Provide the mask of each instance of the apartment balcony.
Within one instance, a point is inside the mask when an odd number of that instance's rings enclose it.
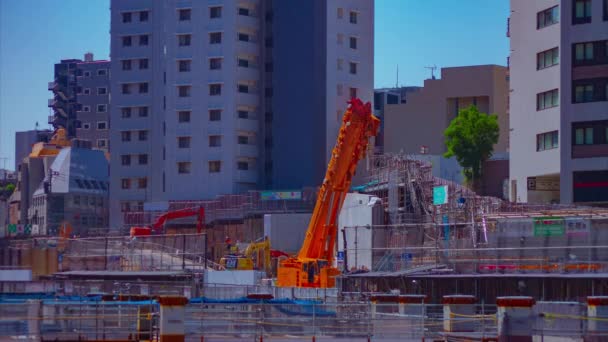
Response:
[[[608,144],[597,144],[593,145],[572,145],[572,159],[583,158],[607,157],[608,157]]]
[[[236,125],[237,130],[253,132],[257,132],[259,129],[259,123],[257,119],[247,119],[237,118]]]
[[[238,144],[237,147],[237,156],[239,157],[258,158],[258,149],[257,145],[247,144]]]
[[[54,99],[49,99],[48,102],[48,107],[53,108],[57,106],[58,106],[58,102],[57,100],[53,98]]]
[[[257,181],[258,176],[256,171],[254,170],[237,170],[236,179],[237,182],[252,183],[256,183]]]
[[[48,82],[48,90],[52,91],[53,90],[57,87],[58,87],[58,84],[57,83],[53,81],[54,82]]]
[[[241,28],[245,28],[251,30],[256,30],[259,26],[259,20],[260,20],[258,16],[250,15],[249,16],[243,15],[237,15],[236,17],[236,21],[237,27]]]
[[[258,106],[259,104],[259,99],[260,95],[256,92],[252,92],[246,93],[237,92],[236,101],[237,105],[254,106]]]
[[[244,80],[259,80],[261,76],[260,73],[260,69],[256,66],[251,66],[251,63],[249,67],[238,67],[236,73],[237,79]]]
[[[246,54],[258,56],[260,55],[260,47],[258,42],[254,39],[254,40],[247,41],[243,41],[237,40],[236,43],[236,50],[237,54]]]

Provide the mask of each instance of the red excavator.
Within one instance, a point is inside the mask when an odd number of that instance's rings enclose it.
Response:
[[[199,207],[198,209],[194,208],[189,208],[178,210],[168,212],[160,216],[156,221],[151,227],[132,227],[130,231],[130,237],[143,236],[147,236],[152,234],[153,231],[156,235],[157,234],[161,233],[164,226],[167,221],[180,218],[188,217],[197,216],[197,233],[201,234],[203,225],[205,218],[205,213],[203,207]]]

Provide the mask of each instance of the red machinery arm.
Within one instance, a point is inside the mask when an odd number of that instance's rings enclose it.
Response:
[[[204,208],[201,207],[197,209],[189,208],[173,211],[168,212],[160,216],[152,226],[153,229],[157,231],[161,229],[166,222],[167,221],[180,218],[186,217],[197,216],[197,232],[201,234],[202,226],[204,222],[205,216]]]
[[[380,122],[372,113],[370,103],[363,104],[360,99],[353,99],[349,102],[350,106],[344,115],[336,144],[332,152],[332,156],[329,163],[325,178],[318,194],[317,201],[308,228],[304,242],[298,254],[298,259],[320,259],[327,260],[331,266],[334,256],[334,248],[337,231],[336,223],[338,215],[352,182],[352,177],[354,176],[358,161],[364,157],[367,148],[369,137],[376,135]]]

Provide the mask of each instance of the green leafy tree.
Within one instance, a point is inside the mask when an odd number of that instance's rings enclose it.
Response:
[[[16,187],[15,184],[8,184],[4,189],[9,195],[13,193]]]
[[[455,156],[458,162],[464,170],[464,175],[467,182],[475,188],[475,183],[481,179],[482,175],[482,166],[483,162],[491,157],[493,152],[493,145],[498,142],[499,134],[499,128],[497,116],[479,112],[476,106],[470,106],[470,107],[460,110],[458,116],[452,120],[449,126],[444,133],[446,140],[446,146],[447,150],[444,156],[448,158]]]

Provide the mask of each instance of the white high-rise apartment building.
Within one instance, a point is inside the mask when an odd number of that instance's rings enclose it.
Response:
[[[327,154],[333,146],[338,127],[337,111],[345,110],[347,97],[352,92],[371,102],[373,89],[373,0],[324,1],[214,0],[111,0],[111,7],[111,192],[111,227],[120,228],[123,222],[123,213],[143,210],[144,206],[163,208],[170,201],[211,199],[218,195],[240,193],[259,188],[310,186],[321,184]],[[318,184],[309,184],[310,173],[318,177]]]
[[[511,0],[511,12],[509,30],[511,42],[510,71],[510,194],[512,201],[534,203],[595,204],[608,202],[608,0],[537,0],[533,1]]]

